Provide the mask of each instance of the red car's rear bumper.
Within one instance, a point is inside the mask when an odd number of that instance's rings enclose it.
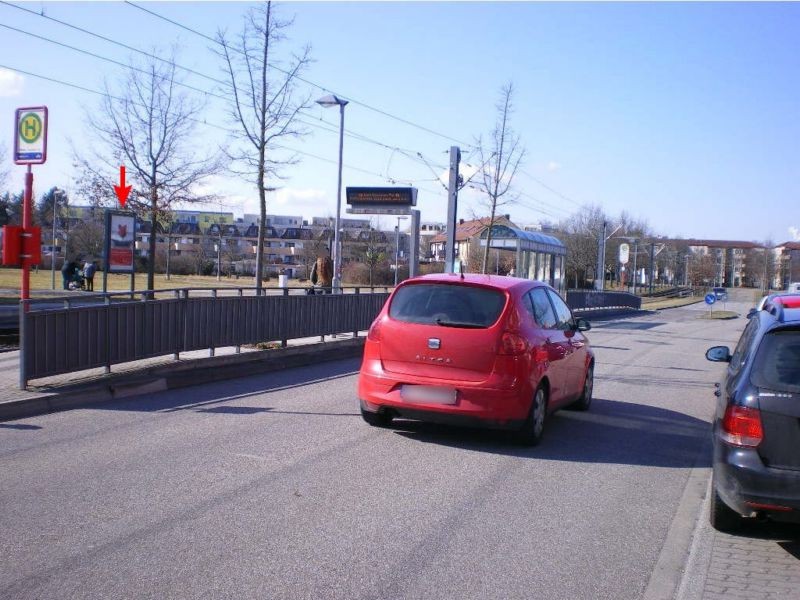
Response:
[[[456,380],[424,378],[410,375],[401,375],[385,371],[379,359],[364,358],[358,381],[358,393],[363,409],[372,412],[389,409],[395,414],[403,417],[456,424],[496,427],[519,427],[528,416],[533,392],[529,381],[493,373],[482,382],[468,382]],[[456,390],[455,404],[428,403],[408,400],[401,397],[402,385],[422,385],[452,388]]]

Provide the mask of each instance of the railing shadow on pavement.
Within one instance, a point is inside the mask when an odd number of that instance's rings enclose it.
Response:
[[[475,451],[523,458],[590,463],[618,464],[672,468],[711,467],[711,456],[702,457],[698,463],[698,454],[710,432],[710,423],[681,413],[659,407],[595,398],[588,412],[559,411],[549,416],[544,437],[539,446],[532,448],[521,447],[514,444],[508,432],[487,430],[464,429],[429,423],[398,420],[391,424],[396,434],[416,441]]]
[[[224,414],[233,414],[236,409],[241,409],[240,414],[255,414],[259,412],[281,412],[269,407],[253,406],[222,406],[228,403],[253,398],[265,393],[285,391],[353,376],[358,373],[361,358],[349,358],[339,360],[259,374],[244,378],[222,381],[204,385],[165,391],[105,402],[90,406],[94,410],[128,411],[137,412],[173,412],[191,410],[202,412]],[[354,394],[352,407],[357,407],[357,401]]]

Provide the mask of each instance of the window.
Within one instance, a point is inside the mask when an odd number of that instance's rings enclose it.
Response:
[[[562,299],[555,293],[549,290],[546,290],[555,310],[557,321],[556,328],[564,330],[569,330],[574,329],[574,321],[570,309]]]
[[[751,377],[752,383],[760,388],[786,392],[800,392],[800,330],[780,330],[767,334],[763,339],[755,355]]]
[[[552,329],[556,327],[557,320],[551,304],[547,296],[545,288],[534,288],[527,296],[529,306],[526,306],[532,313],[533,318],[540,327],[547,329]]]
[[[447,284],[416,284],[400,288],[395,295],[389,310],[389,317],[405,322],[425,324],[463,325],[467,327],[487,328],[497,321],[506,303],[506,296],[499,290]]]
[[[746,361],[750,353],[750,347],[757,332],[759,327],[758,318],[753,317],[750,321],[744,331],[735,349],[730,362],[730,367],[733,373],[738,373]]]

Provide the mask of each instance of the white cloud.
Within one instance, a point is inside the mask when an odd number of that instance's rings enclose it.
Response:
[[[794,241],[800,241],[800,230],[796,227],[793,226],[788,228],[788,231],[792,237]]]
[[[0,68],[0,97],[11,97],[20,95],[22,92],[24,82],[24,78],[16,72],[5,68]]]
[[[549,161],[546,166],[547,171],[552,172],[554,172],[560,170],[562,166],[561,164],[555,161]]]

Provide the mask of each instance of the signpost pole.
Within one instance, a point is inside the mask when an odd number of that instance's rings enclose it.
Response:
[[[27,231],[31,226],[33,177],[31,165],[28,163],[25,178],[25,183],[23,205],[23,220],[22,222],[23,230]],[[22,300],[28,300],[30,297],[30,267],[28,259],[23,259],[22,268],[21,295]]]
[[[420,210],[411,210],[411,246],[409,250],[409,277],[413,278],[419,275],[419,260],[420,238]]]
[[[457,146],[450,147],[450,162],[446,232],[445,264],[444,273],[454,273],[456,230],[457,204],[459,174],[460,150]]]

